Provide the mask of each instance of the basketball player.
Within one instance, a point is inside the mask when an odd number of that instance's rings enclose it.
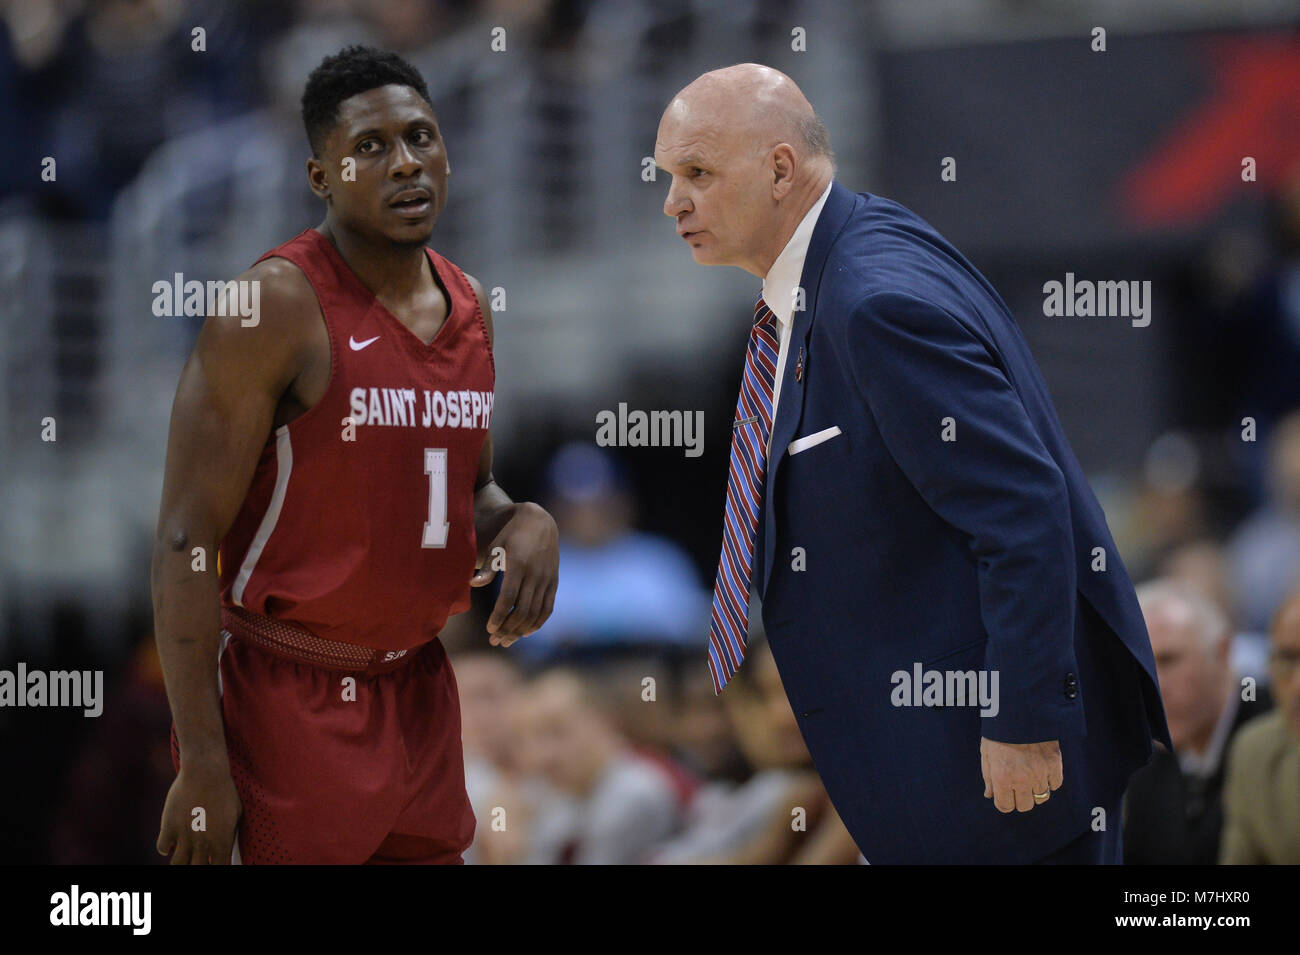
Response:
[[[493,481],[490,425],[494,388],[491,313],[481,284],[425,245],[447,198],[448,157],[420,74],[394,54],[351,46],[320,64],[307,81],[302,112],[313,155],[306,163],[310,187],[327,204],[324,222],[269,252],[237,279],[260,287],[257,322],[209,314],[181,376],[173,409],[152,572],[156,635],[173,716],[173,759],[178,773],[165,802],[157,848],[177,863],[264,863],[460,862],[476,825],[465,791],[457,684],[437,635],[448,618],[469,606],[469,586],[484,586],[503,568],[502,590],[487,625],[491,644],[505,646],[537,630],[550,614],[557,584],[557,530],[551,517],[534,503],[514,503]],[[219,545],[216,573],[207,562]]]

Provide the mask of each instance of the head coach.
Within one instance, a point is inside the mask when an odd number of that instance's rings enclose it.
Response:
[[[896,202],[839,185],[826,129],[790,78],[764,66],[744,64],[702,75],[671,100],[658,127],[654,162],[672,176],[664,208],[699,265],[736,265],[762,279],[735,418],[708,661],[718,693],[743,661],[750,588],[761,597],[764,627],[799,726],[834,804],[869,863],[1115,863],[1121,861],[1121,798],[1129,775],[1150,758],[1153,737],[1169,744],[1148,635],[1133,588],[1099,504],[1069,446],[1031,354],[1005,303],[982,275],[931,226]]]

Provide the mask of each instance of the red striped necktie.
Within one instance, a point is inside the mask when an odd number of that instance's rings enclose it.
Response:
[[[720,693],[742,663],[746,647],[747,613],[756,536],[763,499],[767,451],[772,425],[773,388],[779,352],[779,339],[776,318],[760,296],[756,306],[733,428],[722,547],[713,598],[708,663],[716,693]]]

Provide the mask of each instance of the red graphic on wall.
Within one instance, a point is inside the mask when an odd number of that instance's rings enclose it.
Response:
[[[1210,94],[1186,116],[1120,180],[1119,197],[1125,219],[1147,227],[1189,226],[1204,221],[1246,189],[1273,193],[1285,179],[1300,174],[1300,41],[1287,37],[1214,40],[1207,49],[1212,78]],[[1257,182],[1242,182],[1243,158],[1254,157]]]

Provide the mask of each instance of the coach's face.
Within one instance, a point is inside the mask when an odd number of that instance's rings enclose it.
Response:
[[[446,202],[448,166],[447,155],[433,109],[413,88],[395,84],[376,88],[343,100],[339,106],[339,120],[327,138],[322,156],[308,160],[309,178],[314,193],[328,200],[333,218],[350,231],[406,244],[424,244]]]
[[[749,131],[721,112],[677,98],[668,106],[659,126],[654,157],[656,165],[671,175],[671,183],[663,212],[676,221],[678,235],[690,246],[694,260],[700,265],[727,265],[741,268],[761,277],[764,273],[763,255],[773,230],[777,200],[773,192],[773,177],[767,175],[771,152],[759,148]]]

